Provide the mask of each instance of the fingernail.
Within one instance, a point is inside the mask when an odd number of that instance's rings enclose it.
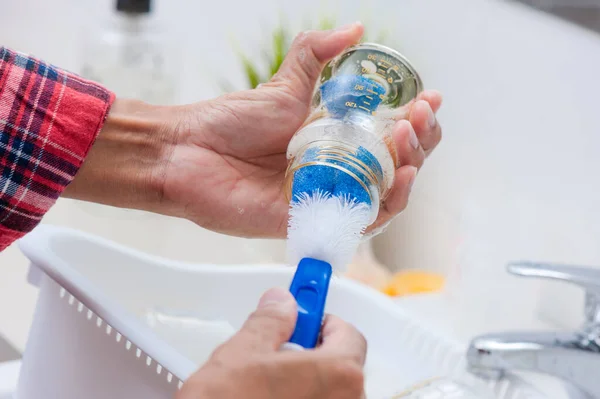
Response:
[[[427,102],[426,105],[427,103],[428,123],[430,128],[431,128],[435,127],[436,123],[436,118],[434,113],[431,107]]]
[[[418,169],[416,167],[412,166],[411,165],[412,172],[412,176],[408,184],[408,192],[410,193],[412,190],[414,183],[415,182]]]
[[[356,21],[358,22],[355,22],[343,25],[334,29],[333,31],[336,32],[351,30],[353,28],[358,24],[361,22]]]
[[[418,138],[414,129],[412,126],[413,125],[409,123],[408,125],[409,127],[409,142],[413,149],[418,149],[420,145]]]
[[[273,305],[277,305],[286,304],[293,301],[293,297],[290,292],[282,288],[277,287],[271,289],[264,293],[259,302],[258,308],[262,308]]]

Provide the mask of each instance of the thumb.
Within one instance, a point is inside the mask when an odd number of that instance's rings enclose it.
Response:
[[[321,31],[311,31],[300,33],[295,39],[277,74],[273,77],[272,82],[277,83],[284,83],[287,88],[291,90],[294,97],[306,103],[310,102],[316,82],[325,64],[349,46],[358,42],[363,35],[364,29],[362,23],[357,22],[331,30]]]
[[[236,348],[236,350],[242,350],[253,352],[272,352],[278,350],[281,345],[289,340],[294,330],[297,317],[297,304],[294,298],[289,291],[281,288],[273,288],[266,292],[260,299],[257,309],[252,313],[239,331],[230,341],[231,346]]]

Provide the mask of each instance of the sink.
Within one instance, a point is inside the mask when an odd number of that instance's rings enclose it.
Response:
[[[503,302],[507,302],[503,295],[485,288],[485,283],[481,283],[488,296],[483,301],[481,292],[477,291],[473,298],[468,294],[462,297],[452,289],[442,292],[394,298],[394,303],[411,318],[418,319],[423,329],[435,331],[446,338],[454,341],[456,346],[467,348],[473,337],[493,331],[531,330],[536,331],[553,331],[557,326],[550,325],[530,313],[517,311],[510,303],[503,308]],[[588,399],[590,398],[560,378],[531,372],[509,372],[508,378],[516,378],[520,382],[526,382],[528,386],[533,387],[536,393],[542,397],[553,399]],[[501,394],[502,390],[497,387],[500,382],[489,382],[490,385],[496,385],[497,394]]]
[[[272,286],[288,287],[294,270],[283,265],[237,265],[223,266],[177,262],[148,255],[101,238],[70,229],[41,225],[20,242],[20,248],[31,262],[29,281],[41,288],[38,303],[23,360],[17,392],[20,399],[55,398],[65,399],[118,397],[127,392],[127,397],[170,398],[183,381],[205,361],[214,348],[235,332],[254,309],[261,294]],[[326,311],[353,323],[365,336],[369,343],[365,372],[367,396],[371,399],[386,399],[416,383],[426,379],[448,377],[476,392],[481,398],[522,399],[543,398],[540,392],[517,375],[492,383],[481,380],[465,371],[465,345],[428,326],[377,291],[340,276],[332,280]]]

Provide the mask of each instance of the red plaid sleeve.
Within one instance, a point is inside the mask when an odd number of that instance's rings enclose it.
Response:
[[[44,215],[56,201],[64,189],[72,180],[82,163],[102,126],[115,95],[95,83],[26,55],[0,47],[0,251],[38,225]]]

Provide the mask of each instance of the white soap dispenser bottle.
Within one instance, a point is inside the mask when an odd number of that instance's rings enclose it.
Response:
[[[87,39],[83,52],[82,76],[102,84],[123,98],[133,98],[153,104],[167,105],[177,102],[178,86],[178,73],[175,63],[175,43],[169,40],[169,33],[159,22],[153,12],[151,0],[116,0],[113,14],[107,23],[91,33]]]
[[[118,98],[126,98],[139,100],[156,105],[170,105],[178,103],[179,87],[179,73],[176,41],[166,25],[160,21],[153,10],[156,0],[115,0],[112,14],[98,26],[86,27],[80,72],[83,77],[101,84],[115,93]],[[83,215],[73,212],[73,223],[77,226],[140,250],[160,255],[165,255],[167,238],[170,234],[172,222],[168,217],[134,209],[124,209],[87,202],[77,201],[76,207]]]

